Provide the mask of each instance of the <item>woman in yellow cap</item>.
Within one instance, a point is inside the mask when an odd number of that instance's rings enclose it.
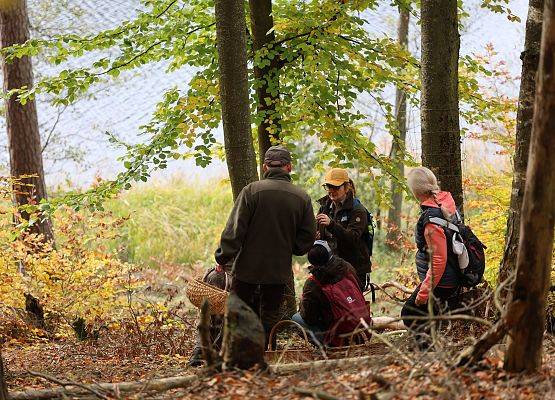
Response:
[[[366,209],[355,196],[355,187],[353,181],[349,178],[347,170],[340,168],[332,168],[325,175],[323,186],[329,194],[318,200],[320,207],[316,218],[318,225],[318,237],[332,244],[337,255],[347,261],[355,268],[362,290],[365,290],[369,280],[368,275],[371,270],[371,251],[372,235],[369,229],[371,216]]]

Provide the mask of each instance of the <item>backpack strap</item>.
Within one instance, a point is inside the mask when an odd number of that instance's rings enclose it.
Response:
[[[430,219],[429,217],[429,222],[449,229],[458,233],[460,234],[459,229],[456,225],[451,223],[444,219],[437,217],[431,217]]]
[[[314,281],[320,288],[322,285],[318,280],[313,274],[309,274],[311,275],[308,278],[308,279]]]

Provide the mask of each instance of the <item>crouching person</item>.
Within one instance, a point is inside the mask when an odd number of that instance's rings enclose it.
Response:
[[[420,202],[421,212],[416,228],[415,241],[417,246],[416,267],[420,283],[402,308],[401,317],[404,323],[414,335],[418,348],[425,351],[432,345],[429,338],[430,322],[425,320],[428,314],[428,302],[432,294],[435,300],[434,304],[434,313],[455,309],[459,302],[460,284],[458,259],[452,248],[452,232],[433,222],[438,219],[449,221],[456,212],[456,206],[451,194],[440,190],[437,179],[431,170],[424,167],[418,167],[410,171],[407,177],[409,187],[413,194]]]
[[[318,345],[337,346],[342,344],[341,335],[352,333],[360,324],[360,318],[364,319],[368,325],[371,325],[370,311],[362,293],[355,269],[346,261],[339,257],[333,255],[328,243],[322,240],[317,240],[309,251],[308,256],[310,275],[304,286],[300,304],[300,311],[293,316],[293,320],[299,324],[308,331],[313,341]]]
[[[203,278],[203,282],[207,283],[217,288],[229,291],[231,286],[231,273],[230,273],[232,265],[228,264],[223,266],[219,265],[211,268],[206,272]],[[224,320],[223,315],[210,315],[210,339],[215,350],[219,351],[221,347],[223,334],[223,324]],[[195,346],[187,365],[192,366],[201,366],[203,363],[200,337],[197,335]]]

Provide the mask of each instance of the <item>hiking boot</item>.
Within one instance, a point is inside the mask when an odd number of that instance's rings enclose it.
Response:
[[[200,347],[195,347],[192,354],[187,363],[187,366],[192,367],[197,367],[201,366],[205,363],[204,362],[202,358],[202,351]]]

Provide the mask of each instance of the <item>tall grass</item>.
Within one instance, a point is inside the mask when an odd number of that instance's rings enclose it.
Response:
[[[212,263],[214,251],[232,205],[232,195],[228,182],[213,181],[205,184],[191,184],[178,177],[169,182],[143,184],[123,194],[116,200],[111,201],[107,206],[115,215],[130,218],[122,229],[122,234],[116,245],[123,250],[121,256],[128,261],[153,266],[176,263],[189,265],[197,263],[208,264]]]
[[[187,265],[200,264],[207,266],[213,264],[213,255],[232,206],[232,196],[228,181],[214,181],[202,184],[191,183],[179,178],[169,181],[140,185],[129,191],[124,193],[117,199],[110,202],[107,206],[116,216],[130,218],[121,229],[120,235],[115,244],[122,250],[120,256],[126,261],[157,267],[166,264],[182,264]],[[375,240],[373,280],[381,281],[390,279],[402,265],[412,262],[396,253],[391,253],[383,243],[385,233],[377,231]],[[294,257],[294,263],[306,264],[306,257]],[[304,268],[298,265],[299,272]]]

